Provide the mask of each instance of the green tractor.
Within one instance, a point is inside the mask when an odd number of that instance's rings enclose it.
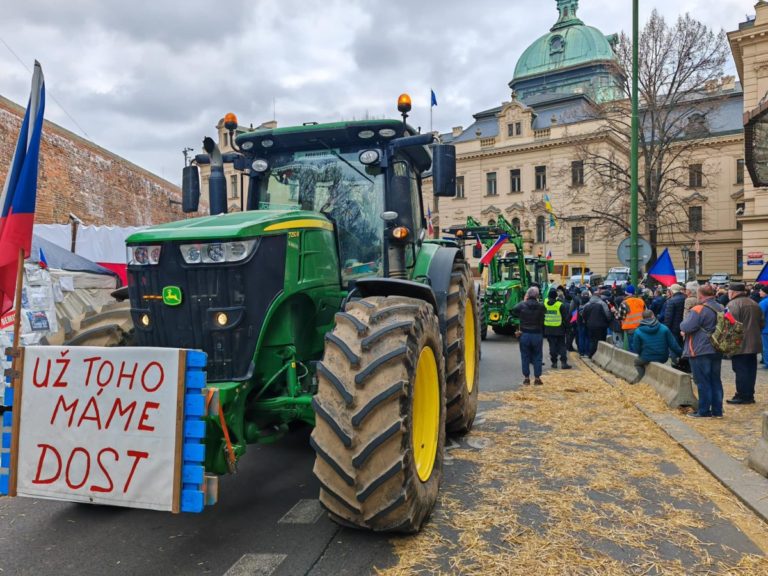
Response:
[[[433,134],[418,134],[404,122],[409,103],[399,102],[403,120],[354,121],[239,132],[234,114],[225,118],[235,153],[222,154],[211,138],[204,141],[205,151],[183,173],[183,210],[197,212],[201,187],[198,165],[209,163],[210,215],[152,227],[128,238],[128,288],[136,345],[196,349],[207,352],[207,392],[215,408],[207,419],[205,470],[211,474],[231,473],[250,444],[275,442],[297,422],[315,426],[310,440],[316,454],[314,472],[321,483],[320,500],[338,523],[379,531],[417,532],[433,510],[441,480],[446,434],[468,433],[476,415],[479,384],[479,317],[468,265],[456,243],[427,239],[422,184],[430,169],[435,196],[455,195],[455,148],[435,141]],[[246,211],[227,214],[223,162],[231,162],[248,176]]]
[[[478,258],[495,244],[503,234],[507,237],[504,244],[488,265],[488,283],[480,298],[482,306],[481,321],[481,338],[485,340],[488,326],[492,327],[495,333],[503,335],[515,335],[519,322],[511,314],[512,309],[523,299],[528,288],[534,284],[540,287],[543,297],[547,296],[549,288],[549,274],[553,263],[544,258],[525,255],[523,236],[500,214],[495,224],[484,226],[469,215],[465,226],[454,226],[444,231],[454,236],[463,248],[464,243],[472,242],[474,257]],[[481,274],[485,266],[481,262],[479,268]]]

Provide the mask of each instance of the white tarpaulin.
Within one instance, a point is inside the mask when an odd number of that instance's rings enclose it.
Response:
[[[184,375],[179,373],[180,351],[175,349],[138,348],[52,347],[25,347],[19,428],[17,495],[71,501],[78,501],[171,511],[179,496],[181,427],[179,414]]]
[[[80,225],[77,230],[76,246],[75,253],[97,263],[105,263],[126,264],[126,258],[125,239],[130,235],[144,229],[144,227],[121,227]],[[71,249],[71,237],[72,229],[70,225],[48,224],[35,224],[33,233],[64,248]]]

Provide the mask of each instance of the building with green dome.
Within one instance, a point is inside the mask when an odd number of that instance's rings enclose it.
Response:
[[[544,0],[545,6],[557,9],[557,19],[547,33],[535,39],[521,54],[510,82],[511,96],[497,106],[474,113],[469,127],[458,126],[440,137],[456,146],[457,170],[457,198],[431,200],[433,219],[438,230],[466,222],[467,215],[489,225],[502,215],[523,233],[528,253],[551,253],[557,264],[570,262],[572,273],[580,265],[603,274],[620,263],[616,249],[623,236],[592,217],[605,194],[619,199],[609,209],[627,212],[629,204],[614,194],[626,187],[611,168],[606,175],[597,171],[584,159],[596,155],[619,166],[628,164],[629,141],[606,126],[603,103],[615,101],[617,111],[630,108],[623,88],[625,81],[616,53],[618,35],[606,35],[579,19],[579,0]],[[700,250],[691,249],[690,266],[701,280],[718,271],[741,277],[744,271],[741,219],[752,211],[744,190],[743,90],[733,77],[726,77],[703,89],[690,120],[696,119],[696,137],[701,143],[678,166],[679,201],[675,207],[676,230],[657,242],[658,252],[669,246],[677,268],[683,268],[679,247],[700,245]],[[556,217],[556,226],[551,226],[548,204]],[[582,9],[595,5],[583,0]]]
[[[577,16],[579,0],[556,0],[559,17],[548,33],[540,37],[525,50],[517,63],[513,78],[509,85],[521,101],[550,99],[577,94],[585,94],[595,102],[602,102],[622,97],[622,85],[624,79],[619,69],[615,52],[619,37],[615,34],[605,36],[600,30],[584,24]]]

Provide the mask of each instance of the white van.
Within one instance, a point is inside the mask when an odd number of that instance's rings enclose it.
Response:
[[[612,267],[609,271],[605,279],[605,285],[622,287],[629,283],[630,279],[630,268],[626,267]]]

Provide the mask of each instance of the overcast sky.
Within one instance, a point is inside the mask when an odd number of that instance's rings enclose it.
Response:
[[[508,85],[521,52],[557,20],[556,0],[248,0],[133,0],[27,0],[4,3],[0,25],[0,94],[26,106],[33,60],[42,62],[48,95],[45,117],[178,184],[186,145],[199,150],[203,135],[213,135],[216,122],[228,111],[234,111],[244,125],[272,119],[274,100],[277,121],[282,126],[305,122],[360,118],[366,115],[396,117],[396,98],[402,91],[412,94],[414,105],[411,124],[429,129],[429,86],[438,95],[433,127],[442,131],[472,122],[472,113],[495,106],[509,97]],[[755,0],[640,0],[642,23],[655,6],[669,21],[688,11],[715,29],[734,30],[754,9]],[[631,30],[631,0],[580,0],[579,18],[606,34]]]

